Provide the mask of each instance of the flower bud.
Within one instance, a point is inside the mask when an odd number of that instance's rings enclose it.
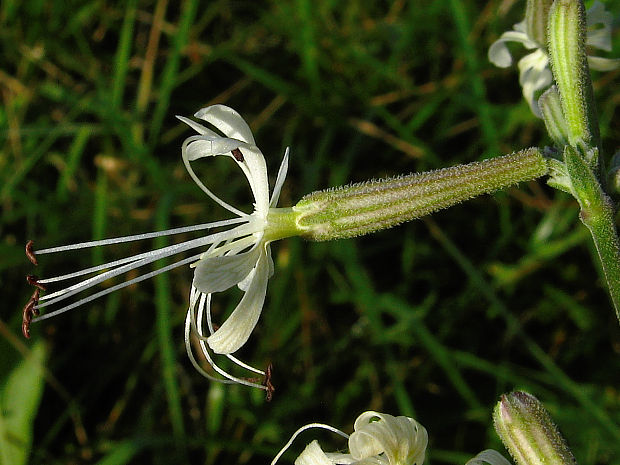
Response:
[[[520,391],[517,391],[503,395],[494,410],[493,416],[496,430],[508,450],[518,465],[574,465],[576,462],[564,439],[548,413],[540,402],[532,395]]]
[[[527,3],[525,16],[526,30],[528,36],[544,47],[547,42],[547,30],[548,14],[553,0],[528,0]]]
[[[553,74],[559,90],[563,112],[568,126],[568,139],[570,144],[574,146],[585,146],[598,145],[599,134],[597,121],[593,101],[593,93],[585,47],[586,27],[586,18],[584,6],[582,0],[556,0],[551,7],[549,12],[548,45]]]

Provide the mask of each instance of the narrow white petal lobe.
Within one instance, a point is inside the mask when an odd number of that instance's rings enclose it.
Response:
[[[242,299],[233,312],[217,331],[207,339],[207,343],[215,353],[224,354],[229,354],[234,352],[246,343],[260,316],[266,293],[268,277],[268,263],[264,250],[256,263],[255,275],[248,287]]]

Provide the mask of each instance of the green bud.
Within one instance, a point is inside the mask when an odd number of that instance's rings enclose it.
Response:
[[[318,241],[354,237],[390,227],[459,203],[477,196],[545,175],[548,171],[547,163],[539,148],[530,148],[513,154],[424,173],[416,173],[389,179],[377,180],[312,193],[304,197],[293,209],[297,215],[297,227],[305,238]]]
[[[548,45],[553,74],[559,90],[563,112],[568,128],[568,140],[571,145],[582,147],[597,146],[599,138],[598,125],[593,100],[593,93],[585,47],[586,23],[584,4],[581,0],[555,0],[549,11]]]
[[[547,26],[549,10],[554,0],[528,0],[527,3],[525,16],[526,30],[528,36],[536,41],[543,47],[545,47],[547,43]]]
[[[518,465],[575,465],[576,462],[564,439],[548,413],[540,402],[533,396],[524,392],[517,391],[502,396],[495,408],[493,413],[495,428],[502,441]]]
[[[547,184],[552,187],[572,195],[573,193],[572,184],[565,165],[562,161],[549,157],[547,161],[549,168],[549,177],[547,180]]]
[[[560,96],[556,86],[552,86],[542,94],[538,101],[538,104],[549,135],[558,148],[568,144],[568,129],[566,121],[563,114]]]
[[[620,150],[614,154],[611,160],[607,178],[607,186],[612,194],[616,196],[620,195]]]

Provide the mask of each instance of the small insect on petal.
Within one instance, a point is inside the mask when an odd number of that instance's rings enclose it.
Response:
[[[243,162],[244,160],[243,154],[242,153],[239,148],[235,148],[237,149],[233,149],[231,152],[236,160],[239,162]]]
[[[28,259],[36,266],[38,265],[38,262],[36,258],[35,253],[33,249],[33,241],[29,240],[26,244],[25,248],[25,252]]]

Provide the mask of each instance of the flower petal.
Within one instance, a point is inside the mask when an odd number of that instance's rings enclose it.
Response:
[[[612,51],[612,44],[611,40],[613,16],[610,12],[606,11],[604,6],[600,1],[595,1],[587,11],[587,29],[586,44],[593,47],[608,51]],[[602,28],[594,28],[598,24],[602,25]]]
[[[289,147],[286,147],[285,154],[279,169],[273,191],[272,192],[270,203],[269,207],[276,207],[281,191],[284,182],[287,174],[288,169],[289,151]]]
[[[296,465],[334,465],[335,462],[333,462],[328,458],[319,445],[317,439],[308,444],[303,451],[297,458],[294,463]]]
[[[254,145],[248,145],[244,147],[242,145],[240,148],[244,158],[243,162],[239,164],[244,170],[249,182],[255,199],[255,209],[261,217],[266,217],[269,207],[269,188],[267,170],[265,159],[261,151]]]
[[[601,57],[593,56],[588,56],[588,62],[590,68],[598,71],[611,71],[617,69],[620,65],[620,59],[610,59]]]
[[[428,439],[426,429],[414,420],[403,416],[395,417],[377,412],[369,411],[361,414],[354,424],[355,432],[349,437],[349,448],[352,456],[359,460],[368,458],[384,453],[391,465],[403,463],[420,465],[424,460]]]
[[[519,81],[522,87],[523,96],[528,102],[533,112],[540,119],[542,115],[538,106],[536,96],[536,92],[545,88],[551,85],[553,78],[552,74],[548,67],[549,61],[548,57],[544,51],[539,49],[527,55],[520,60],[518,64],[520,71]]]
[[[496,66],[504,68],[510,66],[512,63],[512,57],[505,43],[508,42],[518,42],[523,44],[527,49],[536,48],[537,46],[524,32],[516,31],[507,31],[501,35],[499,39],[494,42],[489,48],[488,55],[489,60]]]
[[[182,116],[176,115],[176,118],[188,125],[197,132],[202,135],[207,135],[211,137],[221,137],[220,135],[200,124],[195,122],[188,118]]]
[[[255,142],[251,129],[238,112],[231,108],[224,105],[213,105],[197,111],[194,116],[212,124],[229,138],[238,139],[249,144],[255,144]]]
[[[511,465],[511,463],[502,455],[498,452],[492,449],[488,449],[481,452],[467,462],[465,465],[482,465],[486,463],[490,465]]]
[[[244,173],[249,182],[256,205],[256,209],[261,216],[265,216],[269,207],[269,191],[267,169],[265,159],[261,151],[254,145],[245,143],[239,140],[235,139],[219,137],[216,140],[206,136],[202,137],[197,137],[187,144],[186,155],[189,161],[194,161],[200,158],[212,156],[225,155],[230,157],[235,160]],[[236,159],[231,151],[239,148],[243,157],[241,161]]]
[[[246,343],[260,316],[265,298],[268,278],[268,263],[263,250],[261,248],[262,253],[256,262],[255,274],[244,295],[240,302],[235,309],[222,325],[207,339],[207,343],[215,353],[222,354],[226,354],[233,353]]]
[[[246,143],[236,139],[203,135],[204,136],[193,136],[186,139],[182,148],[182,155],[184,163],[188,172],[196,184],[215,201],[230,211],[240,216],[247,215],[226,203],[213,194],[196,175],[190,163],[204,157],[224,155],[232,158],[243,171],[250,185],[255,202],[256,209],[261,217],[266,217],[269,206],[269,191],[265,159],[261,152],[255,145]],[[238,148],[242,153],[243,157],[241,161],[236,159],[232,152]]]
[[[261,254],[261,249],[260,244],[256,244],[251,250],[240,254],[217,257],[210,257],[202,259],[196,264],[194,275],[193,286],[203,293],[207,294],[226,290],[244,280],[254,269]]]
[[[250,146],[236,139],[218,137],[214,139],[206,138],[206,135],[205,138],[200,138],[189,143],[187,147],[187,156],[190,161],[194,161],[206,157],[222,155],[228,155],[234,158],[232,154],[232,150],[249,147]]]

